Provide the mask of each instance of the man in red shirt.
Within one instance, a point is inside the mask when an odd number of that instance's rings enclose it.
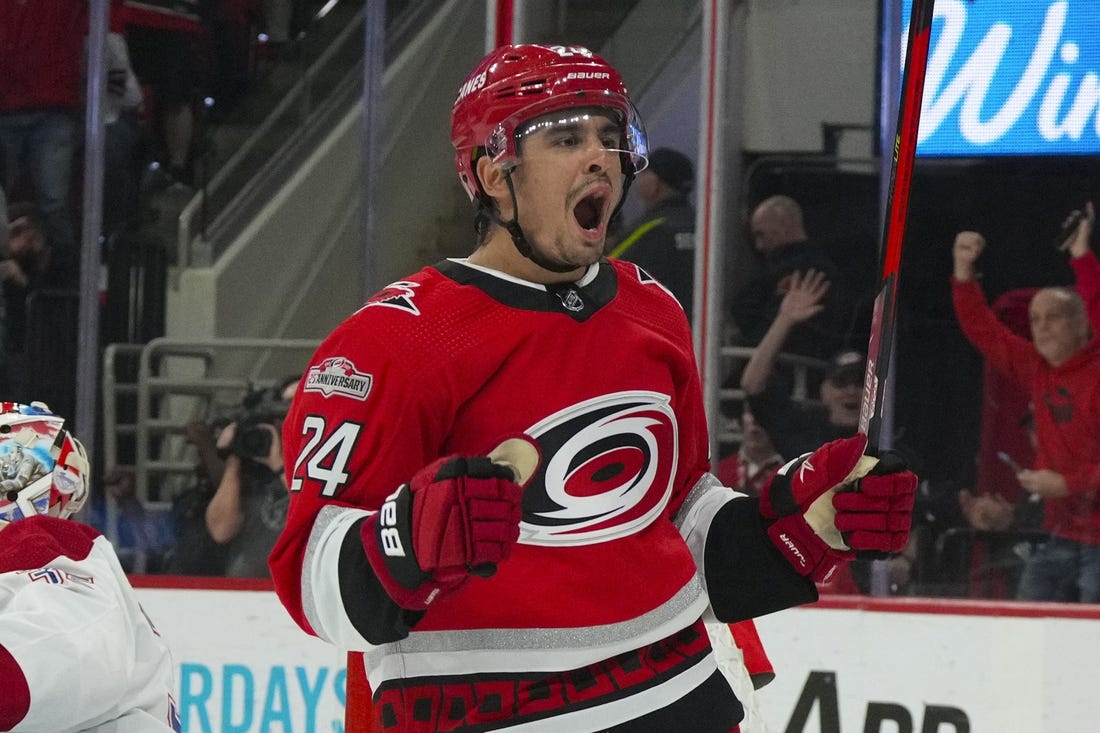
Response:
[[[83,107],[83,60],[88,21],[86,0],[35,0],[31,2],[0,2],[0,103],[0,183],[11,197],[13,187],[25,173],[33,190],[34,200],[42,215],[47,236],[53,248],[53,268],[61,285],[75,284],[79,257],[70,197],[75,152],[81,139],[81,115]]]
[[[1016,477],[1024,489],[1045,502],[1043,528],[1052,534],[1050,540],[1027,560],[1017,595],[1022,600],[1079,600],[1083,602],[1100,602],[1100,343],[1091,339],[1085,303],[1076,291],[1066,288],[1041,288],[1029,303],[1032,342],[1013,333],[989,308],[975,276],[975,263],[985,246],[985,239],[977,232],[963,231],[956,236],[953,249],[954,267],[952,285],[955,310],[963,332],[991,366],[1031,391],[1037,447],[1036,467],[1022,469]]]

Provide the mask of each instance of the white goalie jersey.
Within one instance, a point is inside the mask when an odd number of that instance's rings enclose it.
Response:
[[[92,528],[71,520],[33,515],[4,527],[0,532],[0,730],[63,733],[81,731],[132,733],[179,731],[179,720],[171,694],[174,676],[171,654],[142,610],[110,544]]]

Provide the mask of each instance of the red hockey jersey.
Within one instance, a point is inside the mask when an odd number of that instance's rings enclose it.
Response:
[[[332,333],[313,356],[283,428],[292,498],[286,528],[270,559],[276,590],[301,627],[344,648],[362,651],[383,730],[597,730],[645,719],[644,729],[688,729],[667,723],[690,707],[695,731],[728,730],[740,717],[740,707],[715,665],[701,619],[709,606],[707,584],[720,580],[723,595],[744,586],[737,563],[750,564],[752,577],[769,573],[764,612],[815,598],[812,584],[789,569],[756,525],[741,533],[747,548],[717,549],[706,538],[716,515],[738,515],[725,523],[752,525],[757,510],[723,511],[725,506],[753,504],[709,475],[705,416],[686,316],[666,290],[637,266],[624,262],[599,262],[576,284],[543,287],[453,259],[386,287]],[[393,490],[440,456],[485,454],[505,438],[523,433],[538,444],[542,460],[525,492],[519,545],[491,578],[477,578],[418,614],[391,607],[365,558],[359,528]],[[752,614],[756,608],[740,599],[723,601],[723,616]]]

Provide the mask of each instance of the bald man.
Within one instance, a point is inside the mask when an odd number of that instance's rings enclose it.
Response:
[[[953,247],[954,264],[952,286],[954,306],[961,330],[992,367],[1030,391],[1033,406],[1037,453],[1035,465],[1015,474],[1022,488],[1044,503],[1043,529],[1050,533],[1050,540],[1027,559],[1017,595],[1020,600],[1100,602],[1100,343],[1092,340],[1085,305],[1080,295],[1071,288],[1051,287],[1041,288],[1029,302],[1030,341],[1012,332],[989,308],[976,277],[976,261],[986,247],[985,239],[978,232],[964,231],[957,234]]]
[[[756,346],[777,316],[781,302],[788,289],[793,275],[800,273],[803,277],[811,270],[821,273],[831,285],[822,302],[823,307],[819,313],[796,327],[785,341],[785,351],[825,359],[840,349],[847,327],[847,315],[839,268],[820,245],[809,238],[804,227],[802,209],[794,199],[779,195],[765,199],[754,208],[750,220],[754,249],[758,255],[758,269],[756,275],[731,298],[731,314],[740,333],[739,345]]]

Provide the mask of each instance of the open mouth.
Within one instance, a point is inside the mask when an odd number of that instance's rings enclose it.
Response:
[[[593,192],[580,200],[573,209],[574,216],[580,227],[590,233],[596,233],[602,227],[606,196],[603,192]]]

